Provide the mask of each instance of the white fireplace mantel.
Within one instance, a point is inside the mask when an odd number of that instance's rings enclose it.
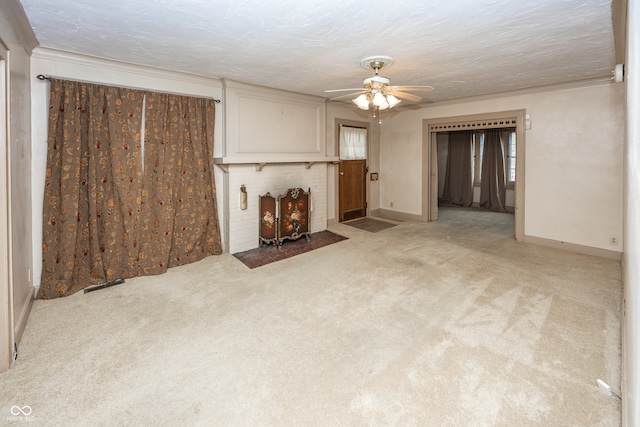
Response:
[[[337,163],[340,161],[339,157],[300,156],[269,156],[267,157],[263,156],[254,155],[250,156],[242,156],[220,157],[214,158],[214,163],[220,167],[224,172],[229,173],[229,167],[233,165],[239,165],[254,164],[256,168],[256,171],[261,171],[265,165],[272,164],[281,164],[304,163],[306,168],[309,169],[314,163]]]

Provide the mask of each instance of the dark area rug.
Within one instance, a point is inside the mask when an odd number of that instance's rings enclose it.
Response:
[[[309,243],[304,237],[294,241],[286,240],[279,249],[273,245],[269,245],[234,254],[232,255],[252,269],[277,261],[292,257],[296,255],[314,250],[346,239],[348,238],[326,230],[311,234]]]
[[[347,222],[343,222],[343,224],[367,231],[375,233],[395,226],[396,224],[391,223],[377,220],[367,217]]]

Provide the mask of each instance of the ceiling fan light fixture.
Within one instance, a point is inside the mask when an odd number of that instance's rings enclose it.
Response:
[[[363,110],[373,110],[373,117],[379,117],[379,111],[394,108],[402,101],[392,94],[397,94],[400,98],[408,100],[412,102],[417,102],[423,99],[404,91],[417,91],[415,90],[430,91],[434,89],[430,86],[391,86],[390,78],[379,75],[379,70],[383,67],[393,64],[393,59],[386,56],[365,57],[360,64],[364,68],[374,69],[375,75],[363,79],[361,91],[356,92],[360,95],[351,101],[359,108]],[[328,90],[325,92],[349,91],[358,90],[356,89],[338,89],[334,90]]]
[[[369,101],[366,95],[364,94],[360,94],[357,98],[353,99],[353,101],[356,105],[359,108],[363,110],[368,110],[369,108]]]
[[[381,92],[376,92],[374,96],[373,97],[372,102],[375,106],[381,108],[379,109],[387,108],[388,104],[384,96]],[[383,107],[385,106],[385,103],[387,107]]]
[[[383,110],[392,108],[400,103],[400,100],[391,94],[385,95],[380,91],[374,92],[368,92],[365,94],[360,94],[357,98],[353,99],[354,104],[359,108],[363,110],[368,110],[372,108],[379,110]]]
[[[389,105],[389,108],[392,108],[399,104],[401,101],[393,95],[388,95],[386,98],[387,101]]]

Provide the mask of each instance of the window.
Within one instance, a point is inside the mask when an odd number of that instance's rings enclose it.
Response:
[[[515,130],[508,130],[508,146],[503,147],[505,152],[505,158],[504,158],[506,178],[506,183],[511,184],[515,183],[516,177],[516,134]],[[481,185],[482,165],[484,150],[484,132],[480,131],[474,134],[473,145],[474,160],[472,164],[472,174],[474,178],[474,184],[476,187]]]
[[[363,128],[340,125],[340,160],[362,160],[367,158],[366,148],[367,146],[367,129]]]
[[[506,164],[507,178],[507,183],[514,183],[516,178],[516,131],[510,131],[509,136],[509,144],[507,152]]]
[[[474,186],[480,186],[481,180],[482,163],[484,150],[484,132],[476,132],[473,136],[473,146],[474,160],[472,163],[472,175],[474,178]]]

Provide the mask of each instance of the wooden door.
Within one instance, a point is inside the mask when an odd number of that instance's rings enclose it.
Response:
[[[340,222],[366,216],[366,175],[367,173],[366,160],[341,160],[339,168],[339,210]]]

